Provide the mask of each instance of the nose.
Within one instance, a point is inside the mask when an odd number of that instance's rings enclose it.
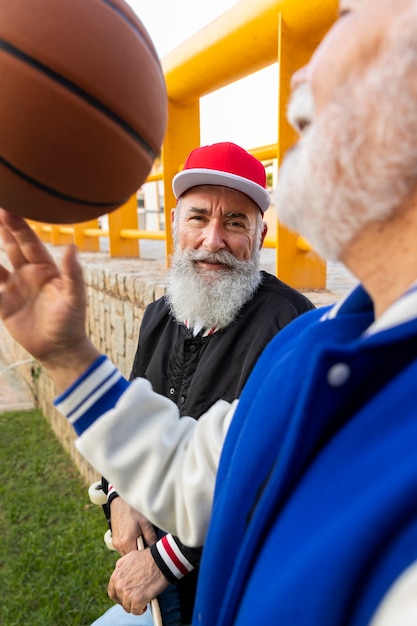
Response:
[[[310,64],[306,64],[295,72],[292,76],[290,83],[291,91],[295,91],[300,85],[308,81]]]
[[[226,244],[224,240],[224,235],[223,230],[220,225],[215,222],[210,222],[212,223],[208,224],[205,230],[203,244],[205,248],[211,252],[215,252],[226,248]]]

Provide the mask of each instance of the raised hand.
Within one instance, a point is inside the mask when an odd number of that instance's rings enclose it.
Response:
[[[19,343],[48,369],[59,388],[64,389],[76,379],[98,356],[98,352],[88,339],[85,330],[85,292],[81,268],[76,258],[76,252],[73,246],[67,248],[62,260],[62,269],[57,265],[47,249],[27,223],[22,218],[0,209],[0,235],[2,243],[11,265],[11,270],[0,264],[0,316],[4,325],[15,340]]]

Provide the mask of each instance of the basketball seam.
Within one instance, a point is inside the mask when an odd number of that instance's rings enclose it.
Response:
[[[116,12],[123,20],[131,26],[136,33],[141,39],[153,56],[155,55],[155,51],[153,47],[152,47],[147,39],[141,31],[137,26],[130,18],[127,14],[122,11],[118,6],[114,5],[111,0],[102,0],[104,4],[105,4],[110,8]],[[161,75],[163,76],[162,69],[160,68]]]
[[[122,205],[129,199],[127,198],[112,202],[97,202],[86,200],[68,195],[44,184],[37,180],[31,177],[14,166],[4,158],[0,156],[0,161],[4,166],[22,179],[40,190],[45,192],[50,195],[58,198],[64,201],[71,202],[75,204],[97,207],[109,208]]]
[[[146,140],[133,128],[113,111],[89,93],[51,68],[4,40],[0,38],[0,49],[29,65],[33,67],[59,84],[66,89],[79,97],[90,105],[94,107],[110,119],[120,127],[139,144],[150,156],[153,161],[156,157],[155,152]]]

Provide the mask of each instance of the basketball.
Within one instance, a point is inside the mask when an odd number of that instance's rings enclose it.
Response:
[[[156,51],[149,35],[134,11],[122,0],[0,0],[0,207],[29,219],[53,223],[76,223],[92,219],[116,209],[138,190],[150,172],[154,159],[160,152],[167,121],[167,101],[164,77]]]

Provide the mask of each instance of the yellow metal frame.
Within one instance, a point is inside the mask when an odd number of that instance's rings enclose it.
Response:
[[[288,99],[290,78],[294,71],[305,64],[337,15],[338,0],[241,0],[226,12],[163,59],[162,63],[167,87],[168,103],[168,127],[162,150],[162,173],[152,174],[148,181],[163,177],[165,224],[171,224],[170,212],[175,203],[171,187],[172,178],[181,168],[189,152],[200,143],[200,98],[207,94],[278,61],[279,104],[278,109],[278,135],[276,143],[253,151],[261,159],[276,159],[279,165],[284,154],[296,139],[284,116]],[[145,233],[137,228],[137,197],[132,197],[124,206],[109,215],[109,234],[98,228],[97,222],[71,227],[34,225],[41,237],[55,244],[63,244],[75,237],[80,248],[91,250],[98,245],[98,236],[109,235],[111,256],[139,256],[139,238],[165,238],[167,259],[172,251],[171,229],[167,228],[165,233]],[[275,222],[265,245],[277,248],[276,274],[288,284],[301,289],[320,289],[326,286],[326,266],[304,239]]]

